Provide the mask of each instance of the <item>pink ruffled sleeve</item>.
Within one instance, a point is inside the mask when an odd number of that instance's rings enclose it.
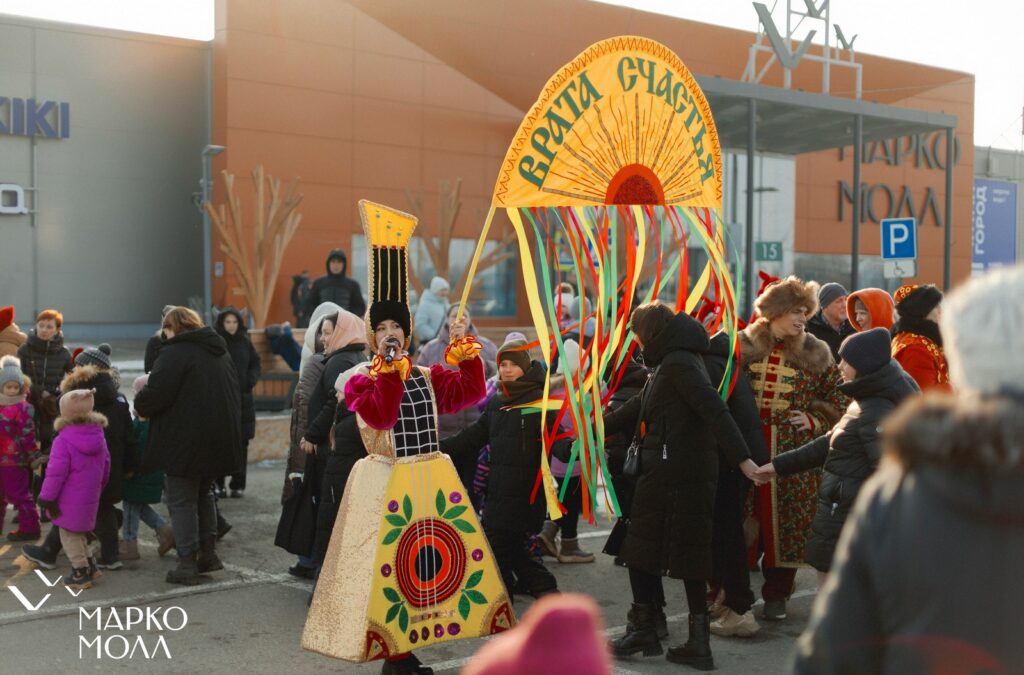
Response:
[[[477,357],[460,362],[457,370],[450,370],[439,364],[431,365],[431,381],[434,389],[439,414],[454,414],[482,400],[486,395],[486,383],[483,364],[481,358]]]
[[[344,386],[345,401],[348,409],[358,414],[371,427],[378,430],[388,430],[393,428],[398,419],[401,401],[404,390],[404,385],[398,373],[382,373],[374,380],[363,374],[354,374]]]

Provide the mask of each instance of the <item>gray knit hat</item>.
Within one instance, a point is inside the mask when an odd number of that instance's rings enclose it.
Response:
[[[109,344],[103,343],[94,348],[88,348],[83,350],[75,359],[75,364],[79,366],[93,365],[105,370],[110,370],[112,366],[110,358],[111,348]]]
[[[10,355],[0,358],[0,390],[8,382],[16,382],[23,386],[24,378],[19,359]]]
[[[818,292],[819,308],[825,308],[837,299],[841,297],[849,295],[848,291],[840,284],[833,282],[822,285]]]

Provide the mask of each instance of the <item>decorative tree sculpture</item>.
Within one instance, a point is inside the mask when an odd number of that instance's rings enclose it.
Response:
[[[439,220],[436,228],[421,226],[421,239],[427,251],[436,274],[450,281],[450,297],[455,298],[459,297],[469,271],[469,264],[465,266],[458,280],[452,280],[451,273],[450,248],[457,218],[461,207],[460,195],[461,187],[461,178],[456,178],[454,184],[441,180],[439,193],[440,199]],[[482,256],[477,267],[477,272],[495,266],[515,256],[509,248],[516,242],[515,233],[510,231],[490,252]],[[410,213],[416,216],[424,224],[422,198],[406,189],[406,196],[410,206]],[[419,277],[417,270],[411,268],[410,281],[418,294],[422,295],[423,289],[429,286],[430,278],[424,279]],[[427,232],[436,232],[436,236],[430,236]],[[411,259],[409,267],[413,267]]]
[[[204,206],[221,239],[220,250],[234,263],[241,288],[257,327],[265,325],[284,253],[301,220],[301,214],[294,211],[304,196],[295,192],[299,177],[293,177],[282,197],[280,179],[265,175],[261,164],[251,172],[255,190],[255,222],[251,237],[247,237],[243,225],[241,201],[235,193],[235,176],[222,170],[227,196],[227,203],[216,207],[208,201]],[[269,191],[269,206],[266,198]]]

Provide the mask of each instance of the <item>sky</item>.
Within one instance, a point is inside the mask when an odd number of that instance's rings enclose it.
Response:
[[[1024,77],[1021,73],[1019,46],[1024,18],[1024,0],[962,0],[958,3],[929,0],[814,0],[817,7],[831,1],[831,23],[839,25],[849,41],[855,34],[854,51],[972,73],[976,76],[975,145],[1024,151]],[[203,40],[214,38],[213,0],[0,0],[0,13],[10,14]],[[758,30],[757,15],[750,0],[599,0],[673,16],[751,31]],[[774,14],[776,24],[784,29],[786,0],[761,0]],[[807,22],[796,35],[800,39],[807,28],[818,27],[815,43],[823,41],[823,22]],[[790,0],[795,8],[805,7],[803,0]],[[865,90],[864,97],[870,99],[870,92]],[[477,0],[491,2],[512,0]]]

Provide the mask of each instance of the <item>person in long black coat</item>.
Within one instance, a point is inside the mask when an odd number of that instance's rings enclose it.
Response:
[[[248,329],[240,313],[232,306],[221,311],[215,322],[215,331],[224,339],[236,371],[240,390],[241,412],[241,424],[243,448],[243,462],[240,470],[232,474],[228,488],[232,498],[241,497],[246,485],[247,454],[249,442],[255,435],[255,414],[253,390],[259,379],[261,372],[260,357],[248,336]],[[223,497],[225,485],[225,477],[217,478],[217,486]]]
[[[60,394],[60,384],[64,376],[74,368],[71,352],[65,347],[62,329],[63,317],[57,310],[48,309],[39,313],[35,329],[28,331],[27,340],[17,350],[23,373],[31,379],[31,385],[28,400],[34,409],[36,426],[35,433],[43,453],[48,453],[53,437],[53,424],[58,415],[57,400]]]
[[[489,471],[483,526],[505,584],[510,593],[516,588],[537,597],[557,590],[557,581],[544,565],[531,557],[525,547],[528,535],[538,533],[544,521],[545,501],[540,493],[531,503],[531,495],[540,470],[542,440],[541,415],[511,407],[537,400],[542,395],[546,371],[543,364],[530,360],[525,341],[512,340],[503,344],[498,353],[499,373],[498,391],[491,399],[478,420],[461,432],[440,441],[441,451],[456,456],[466,453],[475,456],[483,446],[490,444]],[[552,445],[551,454],[564,461],[568,461],[573,439],[561,439]],[[554,416],[548,415],[548,424],[553,427]]]
[[[876,471],[881,457],[880,432],[883,420],[906,398],[920,392],[918,385],[891,356],[890,334],[882,327],[849,336],[841,346],[839,367],[845,381],[838,389],[853,399],[840,420],[830,431],[802,447],[777,455],[773,462],[759,469],[766,475],[788,475],[821,467],[824,471],[818,492],[817,507],[805,548],[805,561],[819,572],[819,588],[824,582],[824,575],[829,572],[840,533],[863,485]]]
[[[749,566],[743,526],[745,500],[751,484],[751,478],[756,478],[756,468],[768,461],[768,451],[764,438],[758,406],[749,380],[742,372],[735,376],[740,363],[733,360],[734,383],[726,404],[744,439],[745,447],[720,447],[718,480],[715,502],[712,544],[713,562],[712,587],[721,590],[721,599],[712,606],[712,633],[723,636],[739,635],[745,637],[754,635],[760,629],[751,611],[755,598],[750,586]],[[710,338],[709,348],[702,355],[712,385],[718,387],[724,378],[730,352],[730,341],[727,332],[718,332]]]
[[[167,582],[193,585],[199,582],[199,573],[224,568],[215,552],[216,530],[216,510],[210,484],[216,477],[239,471],[243,460],[242,447],[240,387],[233,362],[224,341],[212,328],[204,326],[196,312],[184,307],[177,307],[165,316],[163,329],[167,339],[146,385],[134,399],[134,407],[141,416],[151,418],[151,428],[141,467],[142,472],[161,470],[166,474],[167,498],[178,555],[178,567],[167,574]]]
[[[684,579],[689,610],[690,637],[686,644],[669,649],[668,660],[704,668],[713,667],[709,638],[709,618],[706,600],[706,581],[712,574],[712,528],[720,449],[730,455],[746,454],[743,437],[715,386],[711,383],[701,355],[709,349],[709,337],[701,324],[684,313],[676,314],[663,303],[653,302],[634,309],[631,323],[646,364],[656,368],[642,393],[604,419],[607,434],[636,429],[640,446],[641,466],[631,506],[630,523],[621,554],[629,569],[634,603],[626,634],[611,644],[616,656],[661,654],[662,648],[655,627],[656,604],[661,575]]]

